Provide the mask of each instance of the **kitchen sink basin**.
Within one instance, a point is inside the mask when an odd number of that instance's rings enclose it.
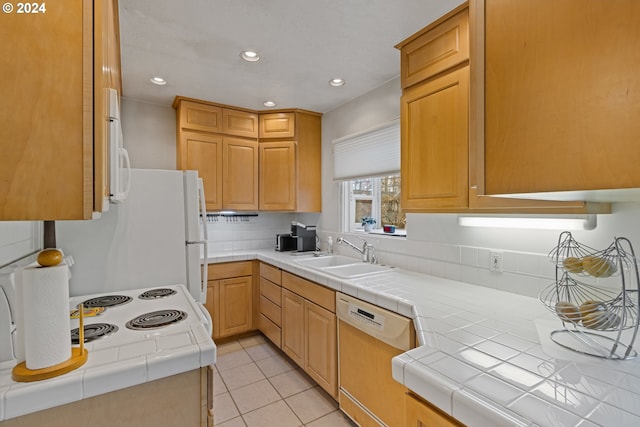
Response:
[[[325,256],[296,260],[299,264],[307,267],[318,268],[341,266],[345,265],[358,264],[363,264],[359,259],[338,255],[328,255],[330,256]]]
[[[354,278],[386,272],[390,270],[390,267],[382,265],[359,262],[356,264],[350,264],[331,267],[327,267],[320,269],[324,272],[341,278]]]

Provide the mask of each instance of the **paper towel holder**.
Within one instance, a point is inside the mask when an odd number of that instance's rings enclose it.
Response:
[[[17,382],[34,382],[53,378],[65,374],[74,370],[86,363],[88,356],[88,352],[84,347],[84,307],[80,303],[79,310],[79,347],[71,347],[72,356],[69,359],[61,363],[49,367],[38,369],[30,369],[26,367],[26,360],[15,366],[12,371],[12,379]]]

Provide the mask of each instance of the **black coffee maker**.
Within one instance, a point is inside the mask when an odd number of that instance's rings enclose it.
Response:
[[[311,226],[305,225],[294,220],[291,225],[291,236],[297,239],[297,252],[301,252],[316,251],[316,226]]]

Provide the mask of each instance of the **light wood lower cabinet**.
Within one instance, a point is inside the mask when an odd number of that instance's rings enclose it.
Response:
[[[260,268],[259,291],[260,296],[259,301],[258,329],[271,341],[280,349],[282,345],[281,337],[282,315],[282,307],[281,270],[265,263],[261,263]]]
[[[253,289],[252,262],[215,264],[209,265],[209,274],[207,299],[206,306],[213,320],[213,338],[216,339],[234,335],[253,330]]]
[[[443,413],[424,400],[420,399],[411,393],[407,393],[405,397],[405,427],[463,427],[464,425],[448,415]]]
[[[88,398],[10,419],[0,422],[1,427],[45,426],[50,427],[65,427],[77,424],[79,420],[91,420],[90,425],[97,427],[128,426],[144,427],[167,426],[214,426],[210,411],[211,407],[207,402],[213,398],[210,394],[212,390],[212,375],[207,366],[182,373]]]
[[[315,381],[332,396],[337,399],[337,352],[336,333],[335,292],[314,283],[290,274],[283,271],[282,276],[282,350],[303,369]]]

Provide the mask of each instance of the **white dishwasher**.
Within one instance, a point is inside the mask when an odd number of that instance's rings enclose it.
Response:
[[[341,410],[362,427],[375,426],[400,427],[404,422],[404,398],[406,387],[392,379],[392,366],[391,359],[415,346],[415,332],[410,319],[347,295],[336,292],[336,309],[338,321],[338,343],[339,401]]]

